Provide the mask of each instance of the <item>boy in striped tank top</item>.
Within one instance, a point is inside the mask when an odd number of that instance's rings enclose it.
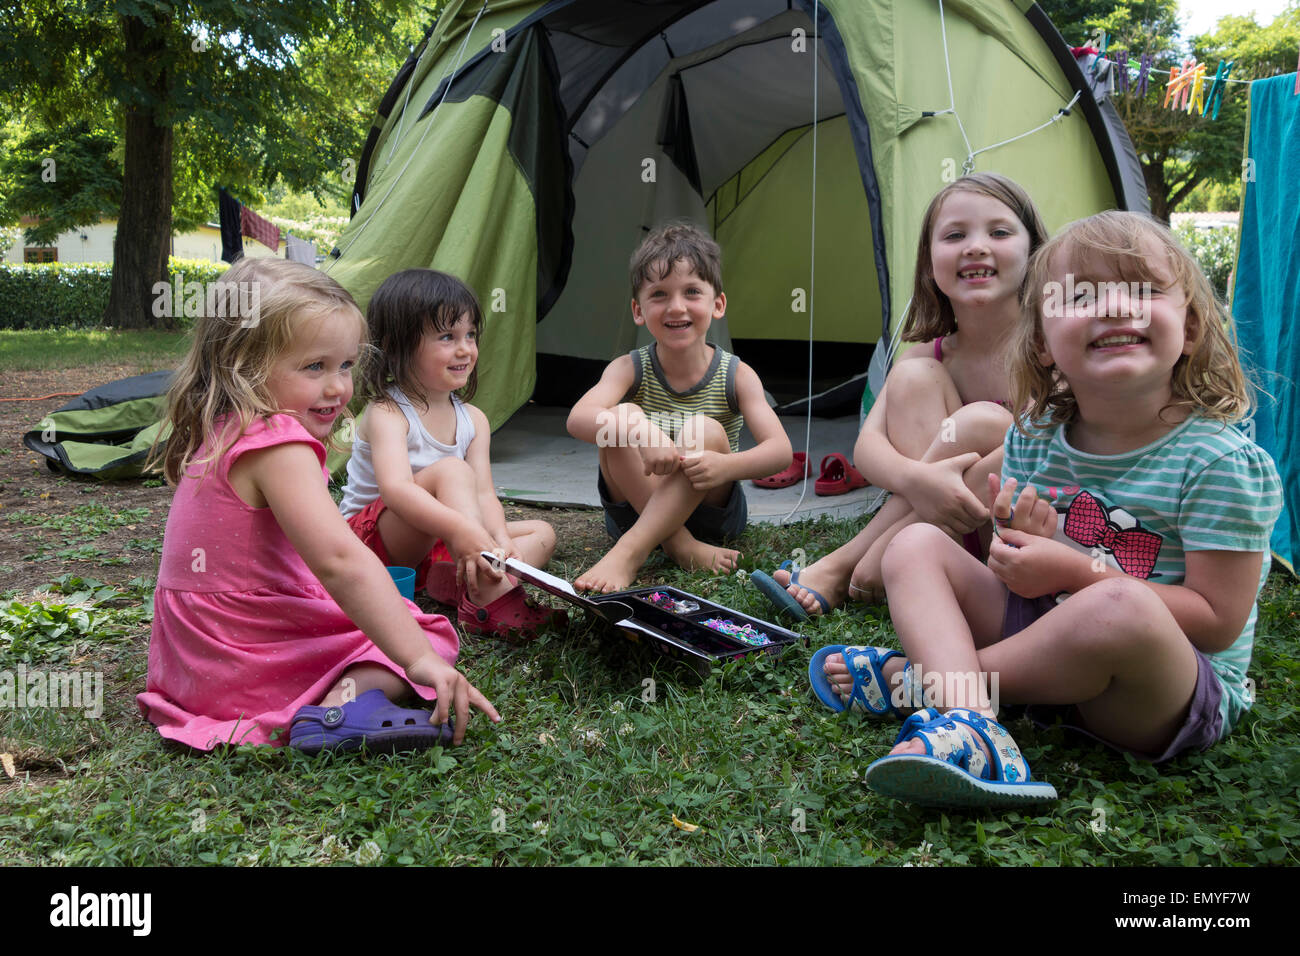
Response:
[[[1057,720],[1113,748],[1156,763],[1209,747],[1233,730],[1253,702],[1250,664],[1258,593],[1268,573],[1270,532],[1281,508],[1281,483],[1271,458],[1231,424],[1250,413],[1252,397],[1227,330],[1231,321],[1196,263],[1163,226],[1144,215],[1111,211],[1073,223],[1034,254],[1023,291],[1023,314],[1011,345],[1012,407],[1023,411],[1005,438],[1003,475],[989,478],[997,536],[984,566],[934,527],[918,523],[899,532],[881,565],[892,618],[905,652],[852,648],[818,695],[875,699],[875,714],[909,716],[892,752],[866,769],[865,780],[875,791],[929,805],[1002,806],[1056,799],[1050,784],[1034,780],[1016,745],[997,720],[998,702],[1029,704],[1034,721]]]
[[[575,581],[578,589],[608,593],[628,587],[654,548],[660,545],[679,566],[728,573],[737,567],[738,551],[709,542],[737,538],[745,528],[747,512],[740,481],[779,472],[792,462],[792,448],[779,420],[766,401],[759,377],[746,363],[705,340],[712,321],[725,315],[718,244],[689,223],[674,223],[651,232],[631,260],[632,321],[647,328],[655,342],[615,359],[569,414],[568,431],[575,437],[599,446],[598,485],[608,531],[616,543],[604,557]],[[747,419],[756,447],[739,452],[740,428]]]

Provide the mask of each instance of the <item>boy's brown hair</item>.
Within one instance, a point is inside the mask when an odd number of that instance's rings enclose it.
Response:
[[[1165,226],[1146,215],[1111,210],[1071,223],[1037,251],[1030,261],[1022,294],[1022,316],[1011,341],[1009,358],[1012,408],[1022,410],[1016,425],[1026,434],[1024,422],[1036,423],[1040,427],[1074,422],[1079,414],[1074,393],[1053,367],[1044,366],[1038,357],[1044,345],[1043,310],[1052,276],[1052,260],[1063,255],[1071,265],[1090,255],[1100,258],[1113,277],[1128,283],[1148,283],[1157,288],[1171,279],[1186,297],[1185,337],[1195,345],[1190,355],[1181,355],[1171,371],[1172,401],[1162,410],[1184,408],[1220,421],[1233,422],[1249,416],[1254,399],[1238,358],[1231,316],[1218,299],[1198,263]],[[1152,263],[1164,264],[1169,274],[1161,276]]]
[[[631,257],[630,264],[631,289],[633,299],[637,298],[642,287],[648,283],[661,280],[671,273],[677,260],[686,260],[699,277],[710,285],[716,295],[722,292],[721,257],[720,247],[707,233],[690,222],[680,221],[665,224],[652,231],[641,243]]]

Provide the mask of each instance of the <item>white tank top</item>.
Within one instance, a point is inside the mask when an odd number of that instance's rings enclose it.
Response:
[[[469,446],[476,434],[474,425],[463,402],[455,394],[451,396],[456,418],[455,443],[450,445],[437,441],[425,428],[416,409],[403,393],[393,387],[388,389],[388,394],[407,419],[408,427],[406,443],[412,473],[417,474],[423,469],[444,458],[455,457],[464,460]],[[347,469],[347,483],[339,509],[346,518],[358,513],[380,495],[373,466],[371,445],[359,436],[354,443]]]

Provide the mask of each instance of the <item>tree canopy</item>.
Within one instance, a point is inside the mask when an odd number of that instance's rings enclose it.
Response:
[[[55,0],[0,3],[0,105],[22,122],[19,133],[6,126],[9,150],[0,167],[0,224],[33,214],[45,220],[28,230],[31,241],[47,242],[60,232],[115,214],[119,220],[113,294],[106,322],[129,327],[152,322],[146,292],[162,274],[170,232],[216,218],[216,185],[226,185],[247,201],[259,200],[273,184],[340,198],[351,190],[350,176],[380,95],[413,45],[434,20],[436,3],[413,0],[271,0],[252,4],[221,0]]]

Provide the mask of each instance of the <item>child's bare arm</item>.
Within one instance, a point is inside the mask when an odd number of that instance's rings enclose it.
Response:
[[[598,383],[594,386],[576,403],[567,419],[567,429],[572,436],[591,444],[596,444],[603,430],[607,431],[614,428],[613,409],[621,403],[636,380],[631,358],[624,354],[610,362]]]
[[[1180,586],[1142,581],[1161,598],[1190,642],[1205,654],[1223,651],[1240,635],[1255,602],[1263,554],[1259,552],[1193,551],[1185,553],[1186,575]],[[990,545],[989,566],[1014,593],[1030,597],[1062,591],[1075,592],[1107,578],[1128,577],[1122,570],[1100,563],[1060,542],[1007,528]]]
[[[442,723],[454,709],[457,718],[456,741],[462,740],[470,705],[486,713],[495,721],[500,719],[494,707],[458,671],[433,651],[425,634],[414,620],[379,558],[353,533],[337,509],[321,477],[319,460],[306,443],[289,443],[245,454],[241,462],[293,547],[347,615],[413,682],[433,687],[439,692],[435,720]]]
[[[408,422],[399,410],[385,403],[375,403],[369,406],[365,414],[365,436],[371,445],[373,465],[380,494],[386,506],[411,527],[448,542],[471,535],[476,529],[463,515],[442,503],[415,482],[406,445]]]
[[[793,460],[792,446],[779,418],[767,402],[760,379],[751,367],[738,360],[735,383],[737,402],[756,443],[753,448],[726,456],[728,472],[732,481],[768,476],[787,468]]]

